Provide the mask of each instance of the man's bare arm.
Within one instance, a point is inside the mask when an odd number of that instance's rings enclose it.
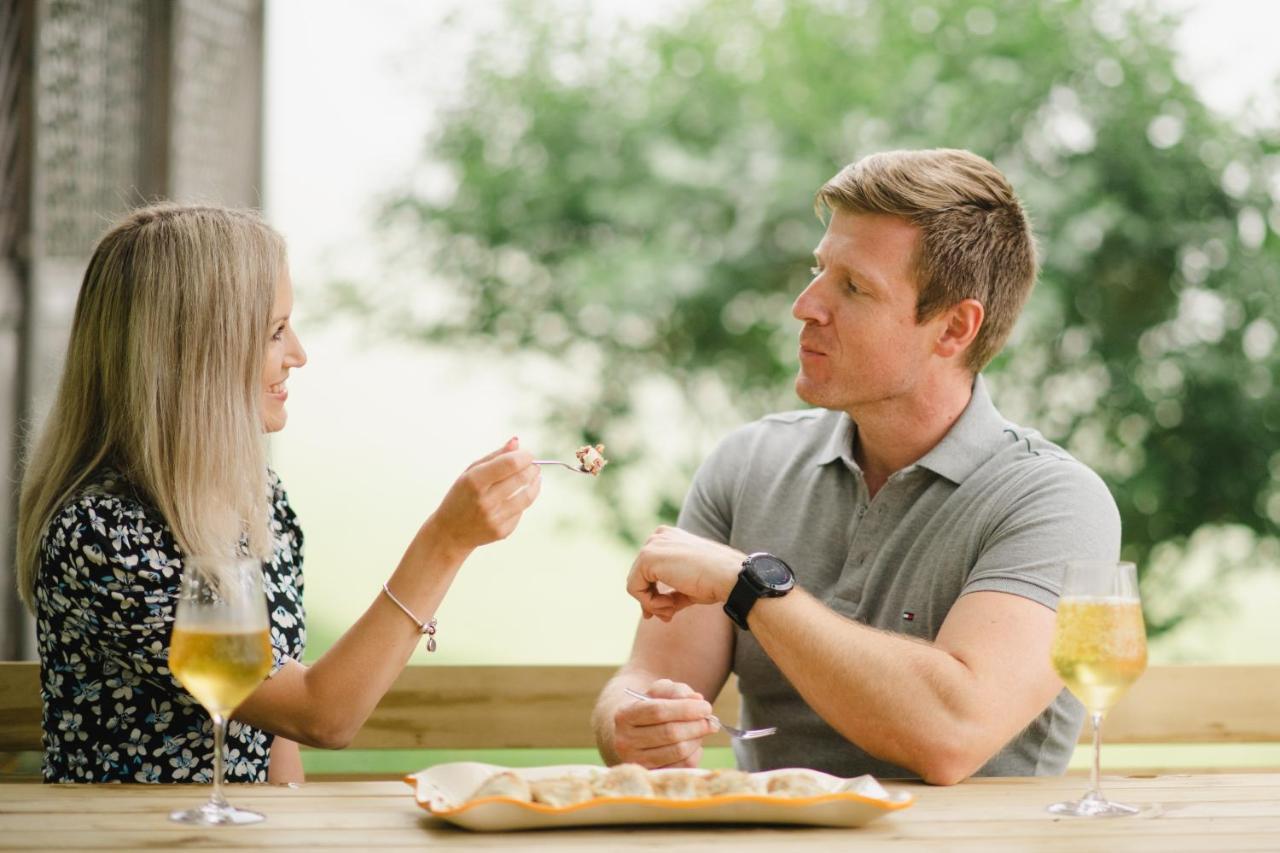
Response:
[[[1040,713],[1063,687],[1048,661],[1055,615],[1048,607],[1015,595],[983,591],[962,596],[950,610],[933,644],[879,630],[844,618],[798,587],[784,597],[757,600],[747,622],[764,650],[814,710],[845,737],[873,755],[911,769],[927,781],[947,785],[971,775]],[[648,540],[633,565],[626,585],[647,613],[672,622],[697,605],[719,606],[731,593],[743,555],[733,549],[675,528],[660,527]]]
[[[644,618],[638,627],[631,657],[602,691],[594,709],[592,720],[600,753],[609,765],[631,760],[649,766],[697,766],[703,738],[714,729],[703,718],[726,681],[731,668],[733,637],[731,624],[718,606],[686,608],[669,622]],[[664,697],[662,702],[640,703],[625,694],[624,687]]]
[[[951,784],[967,778],[1031,722],[1063,688],[1049,661],[1055,614],[1047,607],[1021,597],[997,592],[976,592],[960,597],[948,615],[934,644],[874,629],[842,617],[799,589],[783,598],[759,600],[750,613],[749,625],[763,648],[813,709],[846,738],[875,756],[907,768],[934,784]]]

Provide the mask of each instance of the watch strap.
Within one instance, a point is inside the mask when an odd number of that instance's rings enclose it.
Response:
[[[744,631],[749,631],[747,617],[752,607],[761,596],[762,592],[755,584],[751,583],[748,571],[744,569],[739,575],[736,583],[731,591],[723,609],[733,622]]]

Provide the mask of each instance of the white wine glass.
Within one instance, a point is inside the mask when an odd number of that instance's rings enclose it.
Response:
[[[262,814],[232,807],[222,793],[224,741],[228,717],[268,675],[272,661],[266,604],[260,562],[251,558],[224,558],[188,558],[185,563],[168,661],[171,672],[211,716],[214,733],[214,764],[212,796],[207,804],[169,814],[172,821],[207,826],[249,824],[265,819]]]
[[[1084,704],[1093,726],[1093,755],[1090,790],[1079,800],[1056,803],[1047,808],[1053,814],[1084,817],[1112,817],[1138,815],[1152,811],[1150,807],[1137,807],[1107,800],[1100,790],[1101,727],[1104,717],[1130,685],[1142,675],[1147,665],[1146,636],[1138,590],[1136,567],[1132,562],[1079,561],[1067,563],[1062,594],[1058,603],[1051,657],[1053,666],[1073,694]]]

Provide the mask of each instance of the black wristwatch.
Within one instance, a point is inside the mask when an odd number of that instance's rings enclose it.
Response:
[[[750,554],[744,561],[738,579],[723,608],[726,614],[742,629],[749,631],[747,620],[748,614],[758,599],[762,597],[782,597],[795,587],[795,574],[784,561],[774,555],[763,552]]]

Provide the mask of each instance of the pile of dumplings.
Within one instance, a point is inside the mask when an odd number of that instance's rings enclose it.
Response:
[[[628,797],[684,800],[739,794],[763,794],[786,797],[810,797],[829,793],[817,778],[802,771],[772,774],[766,781],[739,770],[716,770],[703,773],[652,773],[637,764],[622,764],[590,776],[564,776],[529,781],[510,771],[497,772],[478,787],[469,800],[500,797],[558,807],[573,805],[597,798]]]

